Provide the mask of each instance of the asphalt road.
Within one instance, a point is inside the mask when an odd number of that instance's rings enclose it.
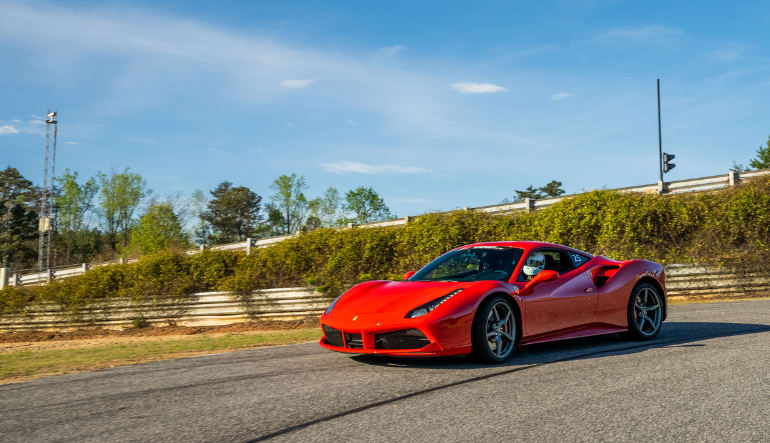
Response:
[[[468,441],[482,439],[492,441],[585,441],[589,440],[770,441],[770,300],[677,306],[671,307],[668,322],[655,342],[638,343],[611,336],[519,348],[507,365],[481,366],[465,358],[437,359],[393,359],[343,355],[322,350],[314,343],[244,351],[131,366],[0,386],[0,441],[244,441],[266,439],[281,441]]]

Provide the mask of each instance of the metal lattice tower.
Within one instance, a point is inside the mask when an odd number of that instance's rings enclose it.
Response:
[[[55,196],[54,187],[56,147],[57,133],[57,113],[49,111],[47,114],[43,177],[39,208],[39,238],[38,271],[42,271],[47,270],[50,266],[51,244],[51,238],[54,227],[54,200]]]

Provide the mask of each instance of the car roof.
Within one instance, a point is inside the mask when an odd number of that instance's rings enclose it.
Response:
[[[558,248],[593,257],[593,255],[581,250],[558,244],[546,242],[534,241],[497,241],[493,242],[484,242],[465,245],[457,249],[459,249],[482,246],[516,247],[528,250],[538,248]]]

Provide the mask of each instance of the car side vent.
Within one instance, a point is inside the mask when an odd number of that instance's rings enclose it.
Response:
[[[616,273],[620,266],[612,265],[610,266],[600,266],[593,270],[592,275],[592,279],[594,284],[598,289],[605,285],[610,278]]]

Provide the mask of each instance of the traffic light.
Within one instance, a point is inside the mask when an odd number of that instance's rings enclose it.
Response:
[[[666,153],[663,153],[663,172],[666,173],[668,172],[676,166],[674,163],[670,163],[675,157],[675,155]]]

